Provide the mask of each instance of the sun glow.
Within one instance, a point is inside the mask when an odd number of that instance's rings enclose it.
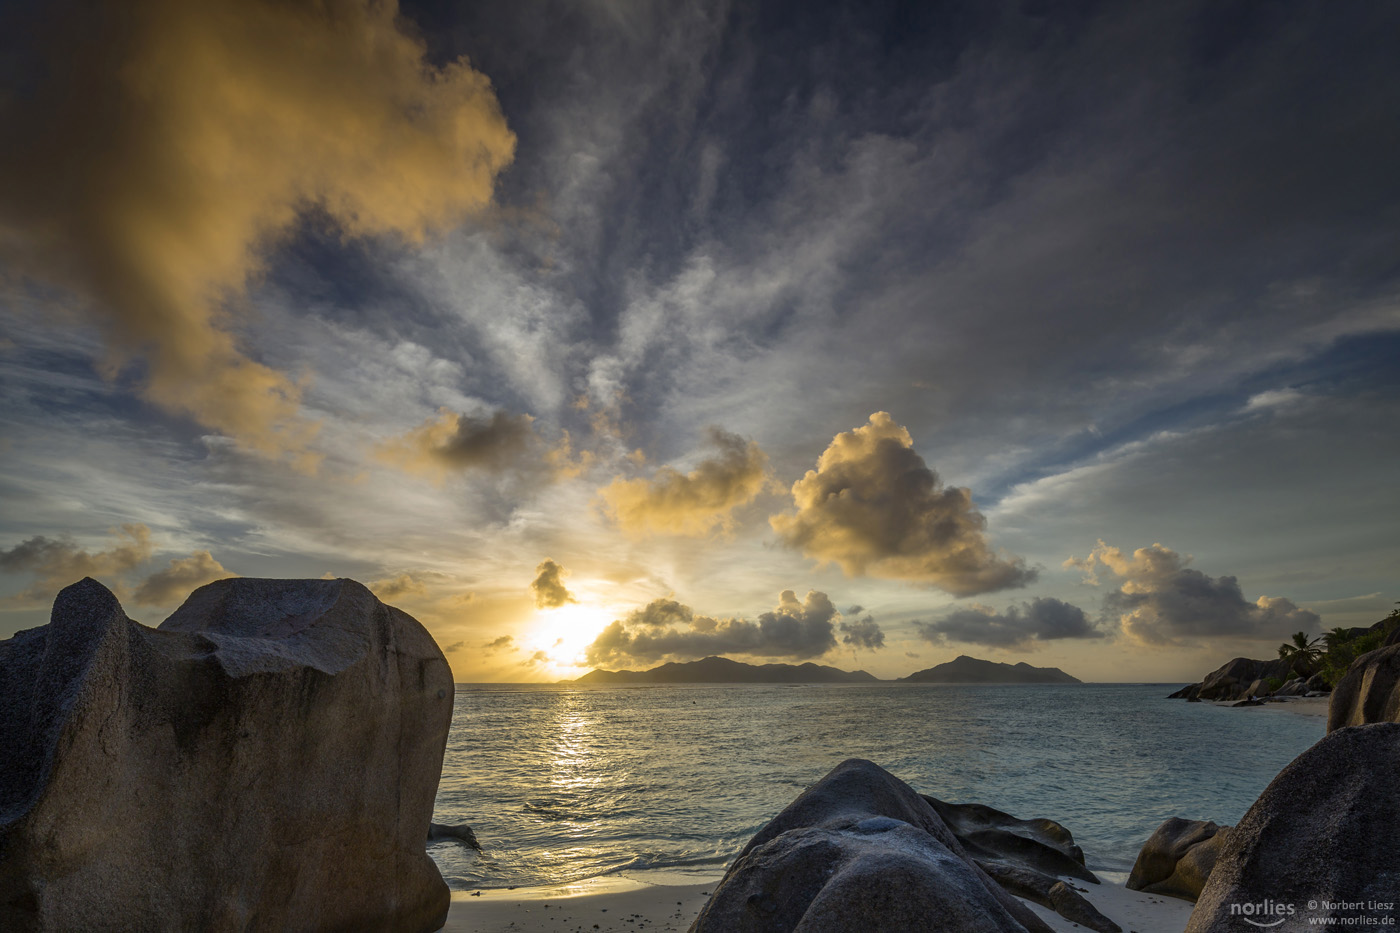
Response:
[[[545,670],[559,677],[576,677],[586,668],[585,649],[618,614],[609,607],[579,603],[573,603],[561,607],[539,610],[524,640],[530,652],[542,652],[550,658]]]

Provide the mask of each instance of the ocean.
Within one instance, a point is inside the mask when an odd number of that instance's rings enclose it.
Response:
[[[715,685],[613,686],[459,684],[434,821],[471,824],[484,849],[480,854],[451,841],[428,846],[450,887],[459,890],[566,884],[619,874],[660,883],[705,883],[716,879],[756,830],[837,763],[849,757],[870,758],[923,793],[948,801],[983,803],[1022,818],[1053,818],[1070,829],[1093,870],[1127,871],[1152,830],[1171,815],[1235,824],[1280,769],[1325,733],[1323,718],[1164,699],[1177,685]]]

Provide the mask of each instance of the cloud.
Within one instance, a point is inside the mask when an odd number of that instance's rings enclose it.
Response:
[[[509,635],[503,635],[489,642],[483,643],[480,647],[483,653],[488,657],[498,651],[515,650],[516,646],[513,636]]]
[[[465,641],[458,641],[447,646],[442,649],[444,654],[450,654],[462,650],[466,645]]]
[[[691,625],[695,620],[695,615],[692,609],[673,599],[655,599],[643,608],[630,613],[625,620],[628,625],[662,628],[674,625]]]
[[[52,598],[60,589],[85,577],[103,578],[116,588],[116,578],[148,560],[153,552],[150,529],[143,524],[125,524],[108,532],[117,540],[105,550],[89,552],[70,540],[34,536],[7,550],[0,550],[0,570],[11,572],[30,572],[36,577],[31,585],[10,600],[19,603],[43,602]]]
[[[720,619],[698,615],[690,608],[669,599],[657,600],[606,627],[586,649],[589,663],[599,666],[632,662],[647,663],[666,658],[685,660],[714,655],[739,654],[776,658],[805,659],[819,656],[836,647],[836,622],[842,617],[825,593],[813,590],[800,602],[792,590],[782,591],[777,607],[759,615],[756,622],[740,619]],[[847,643],[875,649],[883,645],[883,634],[870,618],[846,625]]]
[[[564,569],[551,559],[546,559],[537,566],[537,576],[530,585],[537,608],[557,608],[578,601],[562,582]]]
[[[717,456],[701,461],[694,470],[684,473],[664,465],[651,478],[617,479],[600,491],[607,511],[624,531],[635,534],[665,534],[700,536],[731,522],[731,511],[756,499],[768,482],[768,457],[754,441],[711,427],[708,431],[709,443],[718,450]]]
[[[791,488],[797,511],[771,516],[770,523],[784,544],[820,561],[837,563],[848,576],[870,575],[938,587],[960,597],[1025,585],[1037,576],[1020,558],[1005,558],[993,552],[985,537],[985,518],[974,508],[968,488],[944,488],[939,478],[914,449],[909,432],[884,412],[875,412],[865,426],[836,436],[811,470]]]
[[[1191,559],[1159,544],[1133,551],[1131,556],[1101,540],[1085,559],[1069,558],[1064,565],[1084,571],[1086,582],[1097,584],[1099,567],[1123,580],[1118,589],[1108,593],[1103,600],[1103,616],[1119,625],[1126,636],[1145,645],[1179,645],[1197,643],[1204,639],[1227,636],[1272,639],[1300,630],[1315,631],[1321,627],[1321,617],[1285,598],[1262,596],[1252,603],[1245,599],[1235,576],[1211,577],[1187,565]]]
[[[263,271],[265,255],[312,208],[350,236],[394,236],[416,244],[490,202],[496,175],[513,159],[514,143],[488,79],[462,58],[437,68],[426,60],[426,44],[406,31],[395,0],[282,3],[259,0],[109,0],[69,10],[50,60],[35,67],[44,82],[34,94],[9,96],[0,117],[5,137],[26,140],[0,156],[0,228],[10,234],[0,239],[29,276],[78,290],[81,307],[104,327],[108,374],[140,358],[145,398],[233,438],[245,448],[269,455],[301,452],[316,430],[298,411],[303,383],[245,354],[237,333],[248,313],[243,291]]]
[[[391,577],[370,582],[367,586],[379,599],[386,602],[408,596],[419,596],[426,595],[427,589],[423,582],[414,574],[410,572],[402,572]]]
[[[1268,390],[1255,394],[1248,399],[1245,407],[1245,411],[1255,411],[1273,409],[1295,405],[1307,397],[1304,393],[1294,388],[1287,388]]]
[[[845,633],[841,640],[843,644],[849,645],[857,649],[875,650],[884,647],[885,635],[872,616],[868,615],[852,622],[841,622],[839,626],[840,631]]]
[[[1027,645],[1033,642],[1063,639],[1089,639],[1105,637],[1105,632],[1094,626],[1080,607],[1049,597],[1038,597],[1019,606],[1013,605],[1000,613],[983,606],[957,610],[940,620],[929,622],[914,622],[922,638],[934,644],[956,642],[1002,648]]]
[[[473,470],[501,473],[523,466],[537,439],[532,426],[533,418],[527,414],[513,414],[499,409],[488,418],[471,417],[443,408],[435,419],[430,419],[402,436],[390,440],[379,446],[377,454],[381,461],[414,472],[441,479],[452,473]]]
[[[597,461],[597,456],[592,450],[582,449],[576,452],[570,431],[561,429],[559,441],[545,453],[545,461],[556,479],[563,480],[576,478],[589,470]]]
[[[208,583],[238,575],[225,569],[207,550],[196,550],[189,557],[170,560],[166,569],[150,575],[138,585],[133,596],[136,603],[151,606],[169,606],[181,601],[195,589]]]

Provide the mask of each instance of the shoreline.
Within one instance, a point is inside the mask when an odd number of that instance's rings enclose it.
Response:
[[[533,931],[556,933],[619,933],[645,930],[654,933],[685,933],[719,882],[696,884],[665,884],[648,882],[634,877],[608,876],[568,884],[507,889],[482,889],[478,892],[453,891],[448,916],[441,933],[529,933]]]
[[[1266,701],[1260,706],[1243,707],[1240,709],[1266,710],[1276,712],[1284,712],[1307,717],[1326,718],[1328,714],[1330,697],[1291,697],[1273,701]],[[1216,708],[1232,708],[1237,701],[1210,701]]]
[[[630,877],[607,877],[560,885],[454,892],[443,933],[630,933],[643,930],[659,933],[685,933],[719,883],[691,884],[653,883]],[[1096,885],[1073,881],[1095,907],[1126,930],[1138,933],[1183,933],[1195,904],[1184,900],[1126,889],[1127,872],[1095,871],[1102,883]],[[1020,899],[1055,931],[1083,933],[1084,928],[1037,904]]]
[[[1158,894],[1146,893],[1125,888],[1130,872],[1094,870],[1102,882],[1096,885],[1073,880],[1072,885],[1103,914],[1118,924],[1127,933],[1183,933],[1195,906],[1193,902]],[[1024,903],[1058,933],[1085,933],[1087,928],[1071,921],[1045,907],[1021,898]]]
[[[695,874],[646,870],[601,876],[565,884],[454,890],[443,933],[617,933],[643,930],[664,933],[686,933],[720,882],[721,875],[695,882]],[[1195,906],[1191,901],[1126,889],[1128,870],[1093,869],[1103,883],[1099,885],[1070,881],[1102,913],[1126,931],[1138,933],[1183,933]],[[1265,709],[1319,721],[1327,716],[1331,697],[1292,697],[1246,709]],[[1020,899],[1052,929],[1066,933],[1085,930],[1045,907]],[[1233,703],[1206,701],[1213,707],[1229,707]]]

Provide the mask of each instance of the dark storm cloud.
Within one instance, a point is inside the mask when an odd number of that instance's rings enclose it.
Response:
[[[1235,576],[1212,577],[1187,565],[1191,558],[1159,544],[1137,549],[1130,555],[1101,541],[1087,558],[1066,560],[1066,566],[1083,570],[1089,582],[1098,583],[1100,569],[1124,581],[1104,596],[1102,614],[1132,640],[1147,645],[1197,644],[1214,637],[1237,637],[1276,640],[1298,630],[1315,632],[1321,628],[1321,617],[1283,597],[1261,596],[1253,602],[1246,600]]]
[[[989,608],[976,608],[956,610],[942,619],[931,622],[914,622],[922,638],[934,644],[955,642],[1001,648],[1025,646],[1037,641],[1103,638],[1105,633],[1093,625],[1081,608],[1054,598],[1038,597],[1028,602],[1011,606],[999,613]]]
[[[665,658],[683,660],[715,655],[738,654],[775,658],[802,659],[817,657],[836,647],[836,622],[841,616],[824,592],[812,591],[800,602],[793,591],[783,591],[776,609],[760,614],[756,622],[740,619],[719,619],[696,615],[692,610],[671,600],[658,600],[605,628],[587,648],[588,662],[599,666],[629,663],[649,663]],[[842,623],[846,643],[872,649],[883,646],[883,634],[871,618],[852,624]]]
[[[557,608],[578,601],[563,583],[564,569],[552,559],[546,559],[536,567],[537,575],[530,585],[537,608]]]
[[[934,586],[957,595],[970,595],[1025,585],[1037,576],[1019,559],[996,554],[987,541],[984,516],[973,506],[968,488],[947,488],[914,449],[908,431],[884,412],[876,412],[865,426],[837,435],[812,469],[791,488],[797,511],[773,516],[769,521],[783,543],[817,560],[836,562],[848,576],[870,575]]]

